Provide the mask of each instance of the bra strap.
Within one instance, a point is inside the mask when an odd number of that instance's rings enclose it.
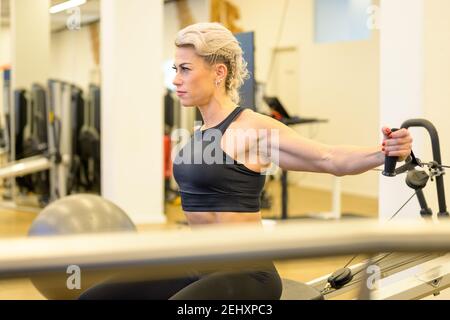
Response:
[[[238,117],[240,113],[244,111],[244,108],[240,107],[236,107],[233,111],[218,128],[221,130],[222,134],[224,134],[224,133],[233,121]]]

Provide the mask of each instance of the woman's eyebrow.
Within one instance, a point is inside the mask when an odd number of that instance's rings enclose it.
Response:
[[[187,65],[192,65],[192,63],[185,62],[187,63],[183,63],[179,64],[179,67],[183,67]],[[175,67],[176,67],[175,63],[174,66]]]

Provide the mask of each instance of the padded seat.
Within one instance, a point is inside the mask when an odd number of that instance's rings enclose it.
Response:
[[[283,289],[282,295],[280,300],[324,300],[324,296],[319,291],[312,287],[307,285],[307,284],[288,279],[282,279]]]

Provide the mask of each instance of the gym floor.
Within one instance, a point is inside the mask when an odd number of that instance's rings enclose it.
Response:
[[[328,258],[280,261],[275,263],[281,277],[299,281],[306,282],[318,277],[331,273],[344,266],[351,257],[332,257]],[[324,191],[299,187],[292,184],[289,188],[289,217],[307,218],[308,213],[317,212],[325,212],[331,210],[331,193]],[[0,237],[19,237],[26,236],[28,229],[36,215],[35,213],[14,211],[15,210],[0,209]],[[30,299],[45,299],[42,295],[37,291],[28,279],[0,281],[0,300],[17,299],[25,300]],[[342,211],[366,217],[376,217],[378,210],[378,199],[342,194]],[[174,228],[182,228],[185,220],[180,206],[168,204],[166,210],[168,223],[160,225],[138,225],[139,231],[147,231]],[[263,218],[274,218],[280,216],[281,200],[281,191],[278,181],[272,181],[267,184],[266,190],[271,195],[273,200],[271,210],[262,210]],[[347,299],[355,297],[355,293],[351,292],[345,295],[338,297],[338,299]]]

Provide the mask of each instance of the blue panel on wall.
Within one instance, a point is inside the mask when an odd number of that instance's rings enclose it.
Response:
[[[240,90],[241,101],[240,105],[243,107],[247,107],[256,110],[255,101],[255,76],[254,41],[254,32],[235,33],[235,36],[240,43],[242,48],[244,52],[244,58],[247,63],[247,67],[250,74],[250,77],[244,83]]]
[[[331,42],[364,40],[369,38],[371,31],[367,25],[369,17],[367,10],[372,4],[372,0],[315,0],[315,41],[320,43]]]
[[[11,72],[10,69],[5,69],[3,73],[3,79],[6,83],[6,81],[10,81],[11,76]]]

